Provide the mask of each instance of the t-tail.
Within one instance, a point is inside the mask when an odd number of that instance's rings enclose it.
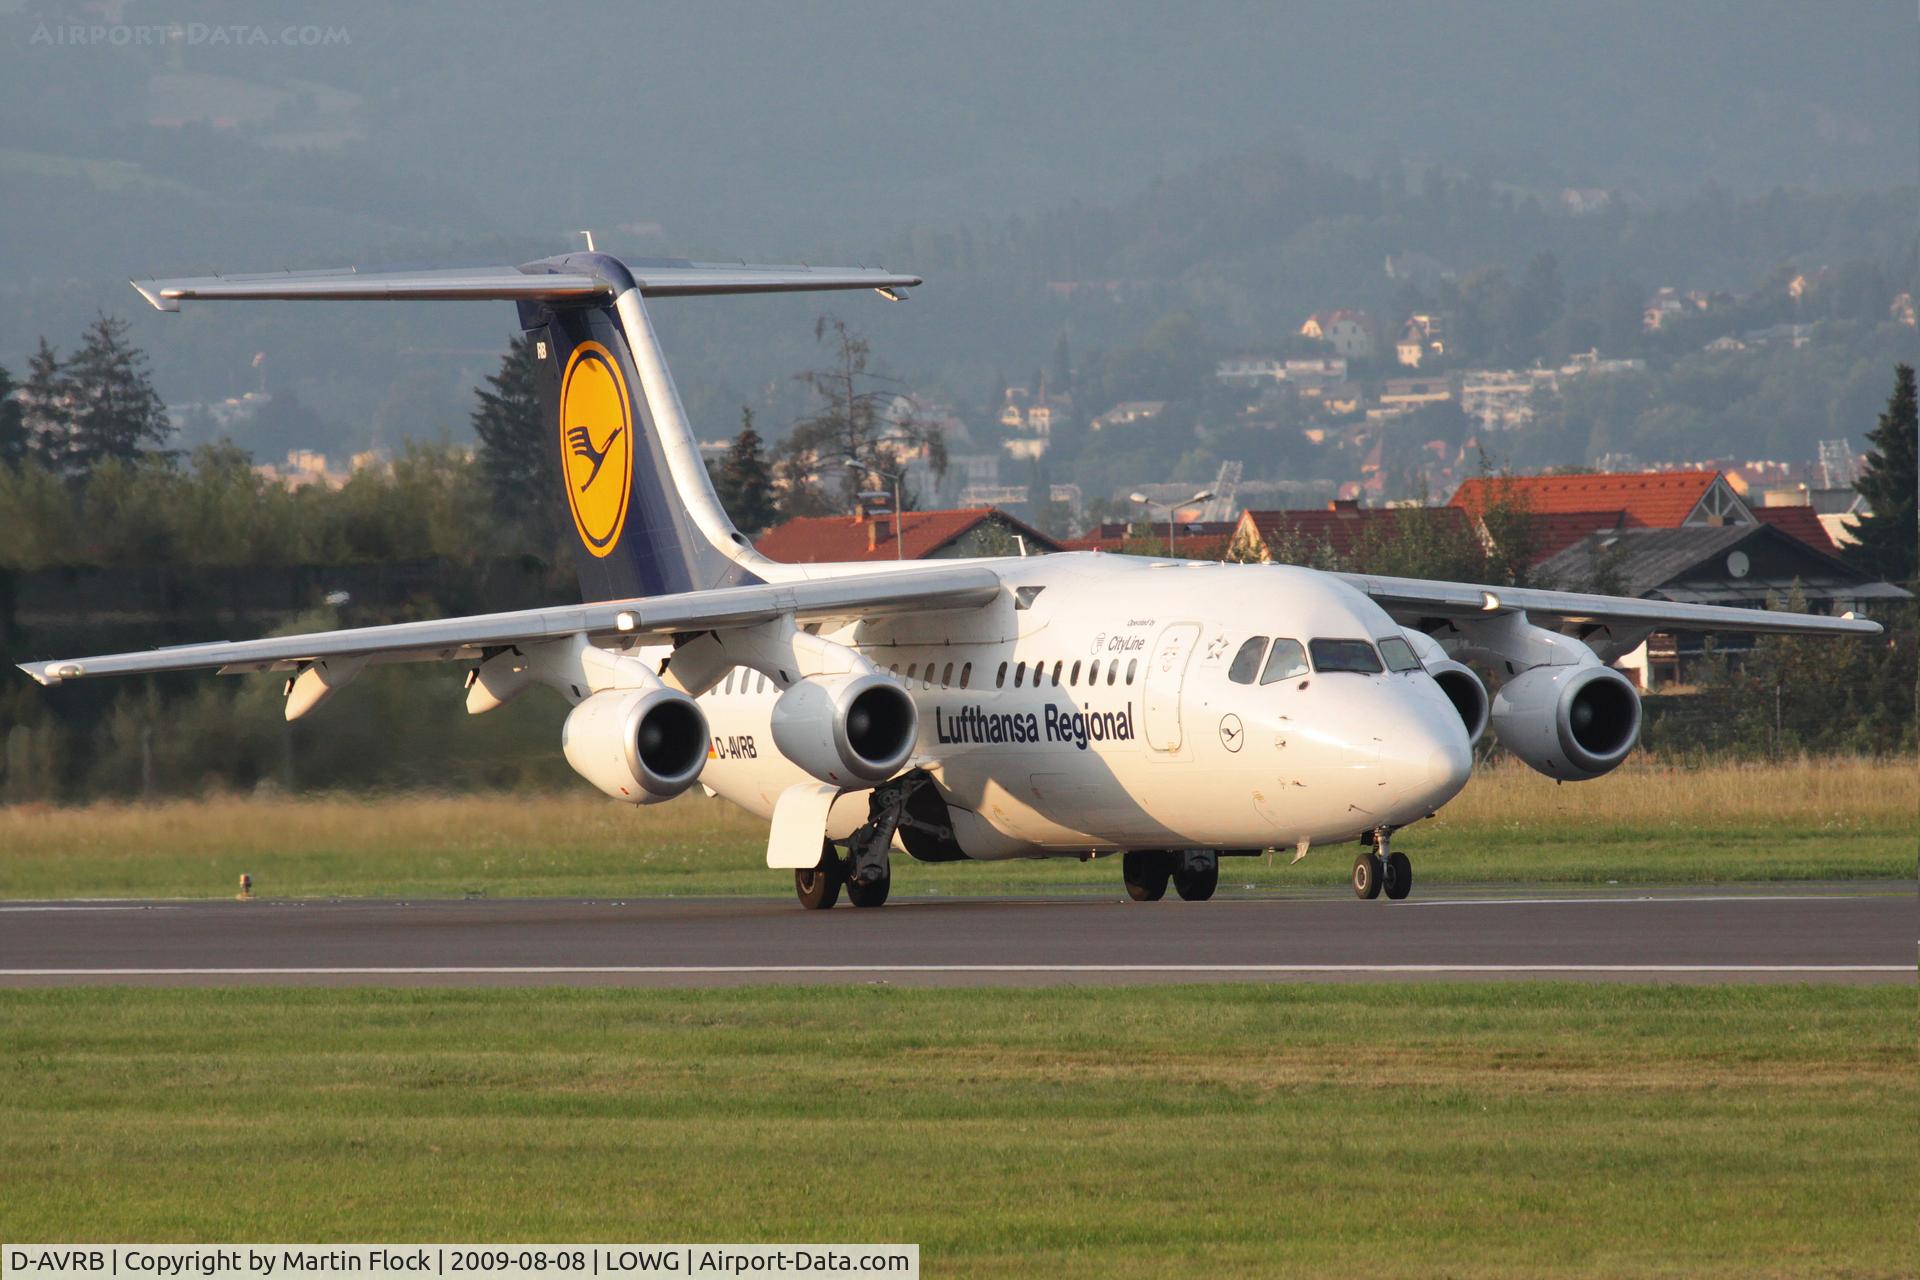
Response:
[[[636,598],[760,582],[767,563],[728,519],[715,494],[643,300],[656,297],[870,288],[893,300],[920,278],[880,270],[710,264],[658,259],[625,261],[602,252],[565,254],[513,267],[396,272],[314,271],[137,281],[133,285],[162,311],[177,311],[184,300],[514,300],[540,366],[549,442],[574,543],[582,594],[587,601]]]

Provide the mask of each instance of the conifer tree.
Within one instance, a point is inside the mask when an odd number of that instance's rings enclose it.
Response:
[[[29,358],[27,379],[17,396],[28,457],[49,471],[63,473],[71,434],[71,397],[61,361],[43,335],[36,350]]]
[[[173,430],[165,406],[147,374],[146,355],[127,341],[127,322],[101,313],[85,333],[81,347],[64,367],[64,379],[70,400],[70,428],[61,467],[71,478],[84,478],[108,461],[133,462],[159,453]]]
[[[1861,569],[1893,583],[1911,583],[1916,575],[1916,561],[1920,559],[1920,526],[1917,522],[1916,489],[1920,479],[1916,463],[1916,392],[1914,367],[1903,363],[1896,366],[1896,386],[1869,439],[1870,445],[1865,473],[1856,481],[1855,490],[1872,506],[1873,516],[1860,522],[1854,531],[1860,545],[1847,548],[1845,555]]]
[[[0,466],[17,469],[26,457],[27,437],[23,420],[23,406],[15,396],[16,385],[10,372],[0,366]]]
[[[754,426],[752,409],[743,407],[741,429],[718,468],[715,477],[716,490],[726,511],[737,527],[751,536],[768,529],[778,517],[772,483],[772,471],[764,451],[764,442]]]
[[[487,377],[487,386],[478,389],[472,424],[480,443],[479,464],[498,518],[556,538],[558,533],[556,507],[561,495],[543,402],[539,390],[539,367],[531,338],[524,334],[514,337],[496,372]]]

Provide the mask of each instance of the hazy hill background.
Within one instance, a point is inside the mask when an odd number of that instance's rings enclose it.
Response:
[[[1326,305],[1392,306],[1385,256],[1414,253],[1457,272],[1554,253],[1570,289],[1603,281],[1745,291],[1776,267],[1867,260],[1893,281],[1911,276],[1920,121],[1911,3],[1665,5],[1101,3],[575,5],[135,3],[0,7],[0,362],[17,371],[39,333],[67,342],[99,307],[130,315],[170,400],[205,400],[266,385],[312,414],[313,443],[332,448],[464,432],[472,387],[497,358],[513,319],[504,306],[203,308],[168,318],[146,311],[123,282],[132,275],[349,263],[518,260],[573,247],[583,226],[614,252],[890,263],[931,277],[908,307],[832,301],[873,336],[881,361],[918,385],[975,401],[999,374],[1023,379],[1065,332],[1078,352],[1133,341],[1169,313],[1191,308],[1212,347],[1268,342]],[[813,300],[668,303],[660,322],[699,428],[718,437],[751,400],[777,430],[794,399],[790,373],[810,362]],[[1558,200],[1564,187],[1610,191],[1606,208],[1576,215]]]

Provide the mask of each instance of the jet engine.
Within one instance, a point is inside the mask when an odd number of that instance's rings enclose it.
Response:
[[[1470,744],[1477,742],[1488,726],[1489,698],[1484,684],[1470,667],[1448,655],[1444,648],[1429,635],[1415,628],[1402,628],[1402,634],[1414,649],[1422,664],[1451,702],[1466,728]]]
[[[1638,692],[1627,678],[1605,665],[1590,664],[1534,667],[1503,683],[1493,702],[1490,719],[1498,741],[1532,768],[1558,780],[1587,780],[1606,774],[1621,764],[1637,742],[1642,714]]]
[[[709,748],[709,730],[702,710],[692,699],[676,691],[660,686],[640,689],[610,689],[594,693],[574,707],[563,724],[562,748],[570,767],[609,796],[635,804],[655,803],[673,798],[691,787],[701,774]]]
[[[910,697],[897,682],[881,674],[870,672],[832,676],[811,676],[795,682],[780,697],[772,710],[771,729],[778,750],[796,765],[821,781],[830,783],[879,782],[894,776],[906,763],[915,747],[918,732],[917,711]]]
[[[1465,664],[1447,658],[1426,662],[1427,669],[1457,711],[1467,731],[1470,743],[1477,743],[1487,727],[1489,716],[1489,698],[1483,683],[1475,672]]]

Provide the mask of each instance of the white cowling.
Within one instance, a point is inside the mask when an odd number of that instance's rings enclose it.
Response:
[[[790,761],[822,782],[846,785],[884,781],[898,773],[910,757],[917,741],[917,712],[911,698],[897,682],[884,675],[872,672],[803,678],[790,686],[775,703],[770,722],[777,749]]]
[[[1445,657],[1426,663],[1427,669],[1458,712],[1468,735],[1470,744],[1478,742],[1488,725],[1490,708],[1490,700],[1483,683],[1475,672],[1465,664]]]
[[[563,725],[563,752],[572,769],[608,795],[637,805],[672,799],[692,786],[703,770],[709,747],[709,730],[701,707],[682,693],[659,686],[642,689],[611,689],[591,694],[572,709]]]
[[[1494,699],[1491,715],[1492,727],[1500,743],[1535,770],[1559,780],[1589,780],[1609,772],[1621,764],[1637,742],[1641,724],[1641,707],[1638,692],[1627,678],[1605,665],[1591,664],[1534,667],[1505,682]]]

